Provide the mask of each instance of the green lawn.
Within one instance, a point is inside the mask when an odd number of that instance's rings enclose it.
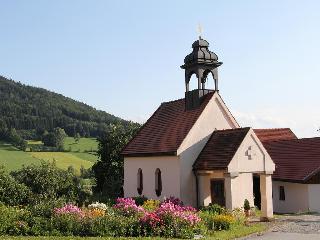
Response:
[[[77,142],[76,143],[73,137],[66,137],[64,143],[64,149],[68,151],[75,152],[94,151],[96,151],[98,146],[98,144],[96,140],[96,138],[79,138],[81,139]]]
[[[212,234],[208,237],[205,239],[218,240],[229,240],[245,236],[249,235],[253,233],[262,232],[266,231],[267,227],[267,225],[263,223],[257,223],[255,224],[250,224],[249,226],[237,225],[232,226],[230,230],[226,231],[217,231]]]
[[[8,171],[10,171],[18,169],[22,167],[23,165],[38,164],[40,163],[40,160],[31,156],[31,155],[26,152],[19,150],[11,145],[6,143],[0,142],[0,164],[5,166]]]
[[[100,237],[60,237],[52,237],[54,236],[48,237],[42,237],[44,236],[36,237],[29,237],[23,236],[19,237],[5,236],[0,236],[0,239],[3,240],[111,240],[120,239],[127,240],[131,239],[132,240],[137,240],[144,239],[142,240],[149,239],[160,239],[164,240],[164,238],[124,238]]]
[[[97,159],[98,159],[95,153],[98,144],[95,138],[82,138],[76,143],[72,137],[67,137],[65,140],[64,146],[66,150],[71,150],[71,152],[28,152],[21,151],[10,144],[0,142],[0,165],[4,165],[9,171],[20,169],[23,165],[38,164],[43,160],[46,161],[51,161],[55,160],[58,167],[66,170],[69,166],[73,166],[78,174],[82,165],[85,168],[90,168]],[[43,145],[42,141],[38,141],[28,140],[28,146],[31,147],[37,145]],[[94,151],[92,152],[83,152],[85,151]]]
[[[70,153],[62,152],[29,152],[30,155],[37,159],[40,159],[46,161],[51,161],[49,162],[55,161],[57,166],[58,167],[62,169],[66,169],[70,166],[72,166],[76,171],[79,175],[81,166],[82,166],[87,169],[88,168],[89,168],[94,164],[90,161],[88,161],[80,158]]]
[[[99,157],[94,154],[96,153],[90,153],[74,152],[69,152],[67,153],[75,156],[81,159],[89,161],[93,163],[97,161],[98,158]]]

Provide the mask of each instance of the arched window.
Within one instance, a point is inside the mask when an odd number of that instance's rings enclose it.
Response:
[[[143,176],[142,169],[140,168],[138,169],[137,178],[137,191],[139,195],[141,195],[143,191]]]
[[[218,90],[215,88],[217,87],[216,84],[216,80],[213,75],[213,74],[210,70],[206,70],[203,75],[204,81],[202,84],[202,89]]]
[[[187,84],[187,88],[188,90],[186,91],[191,91],[195,89],[198,89],[198,79],[195,73],[193,73],[190,75],[189,82]]]
[[[157,196],[159,197],[161,195],[162,189],[162,182],[161,171],[158,167],[155,172],[155,191]]]

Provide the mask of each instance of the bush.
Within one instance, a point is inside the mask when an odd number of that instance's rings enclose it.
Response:
[[[184,205],[182,201],[178,198],[171,196],[169,198],[165,198],[163,201],[163,203],[167,203],[170,202],[174,204],[175,205],[182,206]]]
[[[0,204],[0,235],[5,235],[3,234],[12,235],[26,235],[29,229],[29,227],[27,221],[30,215],[29,212],[23,209],[20,209],[16,207],[8,207],[2,204]]]
[[[32,216],[38,217],[51,218],[51,217],[53,213],[53,209],[61,207],[65,205],[65,200],[63,199],[59,199],[55,200],[53,199],[50,201],[41,201],[35,204],[31,204],[27,206],[28,211],[30,212]]]
[[[214,224],[214,229],[217,230],[228,230],[230,229],[230,225],[236,221],[232,215],[217,215],[213,218]]]
[[[42,162],[40,166],[36,165],[32,165],[24,167],[23,168],[12,173],[12,175],[20,184],[24,184],[26,186],[32,191],[33,195],[33,200],[32,204],[45,200],[50,201],[55,199],[64,198],[69,202],[79,200],[80,193],[82,190],[79,180],[75,175],[74,171],[68,171],[62,170],[56,167],[55,163]]]
[[[148,200],[144,202],[142,206],[144,209],[145,210],[149,212],[155,211],[160,205],[160,201],[158,200]]]
[[[226,212],[225,208],[224,208],[221,206],[217,204],[211,204],[211,203],[207,206],[205,206],[201,208],[201,211],[209,212],[209,213],[218,215],[220,214],[224,214]]]
[[[0,166],[0,202],[4,203],[11,206],[26,204],[29,200],[31,193],[31,191],[23,184],[18,183],[14,178],[7,173],[3,166]]]
[[[29,229],[29,235],[36,236],[42,236],[57,235],[55,231],[54,233],[54,229],[52,223],[51,218],[49,218],[33,216],[34,217],[29,218],[29,220],[28,220],[30,228]]]
[[[250,204],[248,200],[246,198],[244,201],[244,207],[243,205],[244,209],[244,210],[249,211],[251,207],[250,208]]]
[[[135,202],[138,206],[141,206],[149,199],[143,195],[144,196],[140,196],[134,197],[133,198]]]
[[[4,205],[0,205],[0,235],[22,235],[45,236],[49,235],[62,236],[94,236],[117,237],[159,236],[169,238],[192,238],[195,233],[202,233],[200,218],[194,208],[176,205],[169,201],[164,202],[159,205],[159,201],[150,201],[145,202],[146,206],[150,206],[155,207],[154,210],[146,211],[140,206],[136,205],[134,200],[130,198],[128,199],[120,198],[112,208],[108,208],[105,204],[98,203],[90,204],[88,208],[80,208],[71,204],[67,204],[61,207],[53,207],[61,204],[61,202],[42,202],[26,209],[21,209],[14,207],[7,207]]]
[[[215,214],[205,213],[201,215],[201,216],[206,225],[209,230],[229,230],[232,223],[233,224],[235,222],[235,218],[232,215],[228,214],[229,215],[225,214],[217,215]]]
[[[132,198],[119,198],[116,200],[116,204],[113,207],[117,213],[121,215],[130,217],[133,216],[141,216],[144,214],[144,210],[141,206],[137,206],[135,202]]]

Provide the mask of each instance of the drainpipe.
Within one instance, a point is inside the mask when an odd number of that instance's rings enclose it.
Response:
[[[196,185],[196,206],[198,210],[199,208],[199,181],[197,173],[195,169],[193,169],[194,177],[195,175]]]

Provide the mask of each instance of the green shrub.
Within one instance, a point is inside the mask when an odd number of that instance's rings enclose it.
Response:
[[[36,217],[40,217],[51,218],[53,211],[54,208],[58,208],[64,206],[66,202],[64,199],[61,198],[56,200],[54,199],[50,200],[52,201],[47,201],[43,200],[35,204],[31,204],[27,206],[27,208],[30,212],[32,216]]]
[[[140,196],[134,197],[133,198],[138,206],[141,206],[149,199],[143,195],[144,196]]]
[[[195,227],[190,225],[188,222],[182,219],[178,218],[172,218],[170,219],[166,219],[165,222],[164,226],[161,227],[160,234],[162,237],[169,238],[185,238],[189,239],[194,237],[194,233]]]
[[[217,215],[213,217],[214,226],[214,230],[229,230],[232,223],[236,222],[235,221],[234,217],[231,215]]]
[[[27,235],[27,233],[29,229],[29,225],[27,221],[30,217],[30,213],[26,210],[15,207],[6,206],[2,204],[0,204],[0,235],[8,234],[9,235]]]
[[[60,232],[62,236],[79,235],[80,235],[81,229],[81,220],[78,215],[72,214],[62,214],[60,215],[54,215],[52,218],[52,224],[53,228]]]
[[[160,201],[158,200],[148,200],[144,202],[142,206],[146,211],[151,212],[155,210],[159,207],[160,203]]]
[[[243,204],[244,210],[248,211],[249,209],[250,211],[251,206],[250,208],[250,204],[248,200],[246,198],[244,201],[244,206]]]
[[[55,199],[63,198],[70,202],[79,201],[79,197],[82,192],[82,187],[80,180],[71,169],[68,171],[57,168],[54,162],[53,163],[47,162],[42,162],[40,166],[36,165],[25,166],[21,169],[16,171],[11,174],[20,184],[24,184],[26,186],[32,191],[33,195],[32,203],[42,201],[51,201]]]
[[[216,215],[222,214],[226,212],[226,209],[223,207],[217,204],[211,204],[211,203],[207,206],[205,206],[201,208],[201,211],[208,212],[212,214],[218,214]]]
[[[3,166],[0,166],[0,202],[4,203],[7,205],[13,206],[18,205],[24,204],[28,202],[31,194],[31,191],[23,184],[18,183],[4,168]]]
[[[212,214],[208,212],[202,212],[200,216],[201,216],[201,218],[205,224],[208,230],[226,230],[230,229],[231,223],[232,225],[235,221],[235,218],[230,214],[223,214],[219,215],[215,214]]]
[[[42,236],[57,235],[57,233],[53,233],[54,229],[53,228],[52,222],[50,218],[40,217],[35,217],[33,216],[28,220],[29,224],[29,235],[36,236]],[[55,231],[57,232],[56,229]]]

